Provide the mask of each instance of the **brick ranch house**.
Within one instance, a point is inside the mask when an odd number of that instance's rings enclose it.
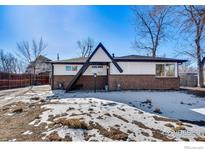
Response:
[[[107,89],[112,90],[124,90],[147,89],[156,89],[160,90],[169,89],[179,89],[180,82],[178,72],[178,65],[186,61],[178,59],[166,58],[144,56],[132,55],[117,57],[111,56],[104,46],[100,43],[89,57],[83,58],[77,58],[65,60],[55,61],[51,61],[52,67],[52,89],[66,89],[66,91],[75,90],[75,89],[90,90],[96,89],[99,90]]]

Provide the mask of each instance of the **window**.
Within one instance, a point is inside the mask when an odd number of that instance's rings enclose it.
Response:
[[[78,65],[67,65],[66,67],[66,71],[77,71],[78,69]]]
[[[156,76],[163,77],[174,77],[175,75],[175,64],[156,64]]]
[[[162,64],[157,64],[156,67],[156,76],[165,76],[165,74],[164,65]]]
[[[72,65],[72,71],[77,71],[78,70],[78,66],[76,65]]]
[[[67,65],[66,67],[66,71],[71,71],[72,69],[71,65]]]
[[[175,76],[175,65],[173,64],[166,64],[166,68],[165,66],[166,70],[166,76]]]

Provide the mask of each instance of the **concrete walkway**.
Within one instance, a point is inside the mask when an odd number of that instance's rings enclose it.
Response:
[[[22,88],[18,88],[5,90],[1,90],[0,93],[0,107],[1,107],[7,104],[14,103],[12,102],[16,101],[16,99],[17,97],[26,95],[30,93],[35,94],[40,93],[44,91],[48,91],[50,90],[50,86],[49,85],[45,85],[41,86],[31,86]]]
[[[180,87],[180,89],[187,90],[200,91],[204,91],[205,93],[205,88],[195,87]]]

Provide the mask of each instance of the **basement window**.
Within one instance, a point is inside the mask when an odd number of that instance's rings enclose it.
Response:
[[[161,77],[175,77],[175,64],[156,64],[156,76]]]

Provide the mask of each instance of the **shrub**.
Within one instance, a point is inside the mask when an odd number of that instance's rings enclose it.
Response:
[[[162,113],[160,109],[161,108],[155,108],[155,110],[153,112],[160,114]]]

